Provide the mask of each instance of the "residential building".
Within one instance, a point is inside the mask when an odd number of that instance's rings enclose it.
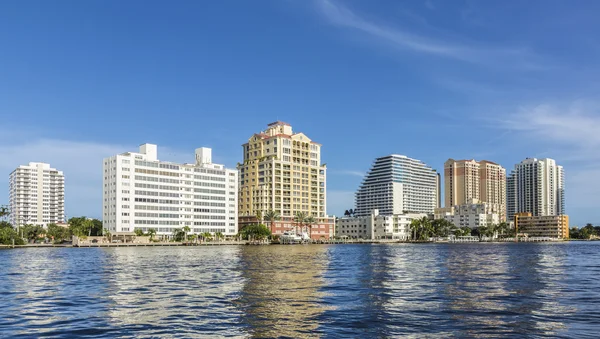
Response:
[[[449,159],[444,163],[445,195],[445,207],[449,207],[466,204],[469,201],[476,199],[482,202],[493,204],[497,204],[502,206],[500,216],[503,221],[507,220],[505,214],[506,198],[506,170],[500,165],[490,161],[484,160],[480,161],[472,160],[459,160]]]
[[[504,213],[504,206],[499,204],[494,204],[482,202],[477,199],[472,199],[466,203],[449,207],[435,209],[434,219],[444,219],[451,222],[458,227],[463,227],[476,228],[482,226],[488,226],[497,224],[503,221],[501,217]]]
[[[389,239],[406,240],[410,239],[411,234],[410,225],[413,219],[420,219],[428,214],[408,214],[380,215],[378,210],[374,209],[368,216],[356,217],[346,217],[338,218],[336,224],[336,236],[341,237],[345,237],[357,239]]]
[[[409,158],[403,155],[393,154],[376,159],[364,179],[355,196],[356,203],[355,214],[360,217],[371,215],[371,211],[377,209],[381,215],[395,215],[411,213],[433,213],[435,208],[439,206],[439,177],[436,171],[419,160]]]
[[[529,237],[546,237],[560,239],[564,239],[569,238],[569,219],[567,215],[534,216],[530,213],[518,213],[514,215],[514,224],[518,234],[525,234]]]
[[[530,213],[534,216],[552,216],[565,214],[564,181],[564,172],[563,167],[556,164],[555,160],[547,158],[539,160],[535,158],[528,158],[516,165],[507,180],[507,214],[511,218],[518,213]]]
[[[315,239],[333,237],[335,223],[334,218],[328,216],[326,212],[326,165],[321,163],[321,144],[315,142],[303,133],[294,133],[290,124],[279,121],[268,124],[267,129],[251,136],[246,143],[242,145],[244,161],[238,164],[239,176],[239,217],[240,227],[257,222],[266,222],[258,219],[268,211],[278,212],[280,219],[272,223],[272,234],[280,234],[295,227],[294,216],[299,212],[315,218],[316,222],[308,232]]]
[[[64,193],[64,176],[63,172],[51,167],[46,163],[29,162],[29,164],[20,166],[13,171],[9,177],[9,191],[10,221],[13,225],[18,226],[29,224],[39,225],[45,227],[51,223],[59,223],[64,222],[65,216]]]
[[[188,226],[193,234],[208,232],[213,233],[219,232],[227,236],[232,236],[238,233],[237,214],[238,175],[236,170],[226,168],[222,165],[212,163],[212,150],[208,148],[198,148],[195,152],[195,163],[181,164],[158,160],[157,146],[153,144],[142,144],[137,152],[127,152],[104,159],[103,170],[103,226],[115,235],[132,233],[137,227],[146,233],[151,227],[156,230],[159,237],[170,237],[175,229]]]

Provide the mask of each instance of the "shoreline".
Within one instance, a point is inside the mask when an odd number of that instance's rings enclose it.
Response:
[[[531,241],[487,241],[465,242],[431,241],[425,241],[373,240],[351,241],[319,241],[311,243],[301,244],[283,244],[278,242],[270,243],[254,243],[246,241],[241,242],[233,241],[228,241],[209,243],[121,243],[76,245],[68,244],[38,244],[12,245],[0,245],[0,249],[37,248],[106,248],[129,247],[188,247],[211,246],[246,246],[269,245],[332,245],[345,244],[349,245],[356,244],[479,244],[483,243],[490,244],[521,243],[557,243],[578,242],[583,241],[588,242],[596,240],[572,239],[573,240]]]

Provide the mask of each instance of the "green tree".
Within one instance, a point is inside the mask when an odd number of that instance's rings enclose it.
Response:
[[[156,233],[156,229],[152,228],[148,229],[148,235],[150,236],[150,240],[153,240],[153,238]]]
[[[112,234],[109,229],[104,228],[103,231],[103,235],[110,240],[108,241],[111,242],[112,242]]]
[[[26,243],[23,240],[18,234],[15,228],[13,228],[11,224],[2,220],[0,223],[0,244],[8,245],[12,245],[14,240],[14,245],[22,245]]]
[[[23,234],[26,239],[31,243],[35,243],[35,241],[45,234],[45,230],[42,226],[29,224],[23,226]]]
[[[304,223],[307,226],[308,230],[309,239],[312,239],[312,226],[316,224],[317,224],[317,220],[311,215],[309,215],[305,218]]]
[[[410,228],[413,234],[413,240],[426,240],[433,235],[434,232],[431,220],[426,216],[419,219],[412,219]]]
[[[252,224],[254,225],[249,225],[245,227],[240,231],[238,235],[241,239],[246,240],[262,240],[272,235],[269,228],[262,224]]]
[[[212,234],[209,232],[206,232],[202,233],[202,236],[205,241],[208,241],[212,239]]]
[[[187,242],[187,236],[190,231],[191,231],[190,227],[186,225],[186,226],[183,227],[182,230],[184,233],[184,237]]]
[[[47,230],[46,233],[47,237],[51,237],[55,243],[59,243],[63,241],[64,240],[68,240],[72,237],[71,236],[69,229],[65,227],[59,226],[53,223],[49,224],[48,224]]]
[[[307,217],[307,214],[303,212],[296,212],[295,216],[294,217],[294,221],[299,228],[302,229],[303,226]],[[295,233],[298,233],[297,229]]]
[[[1,207],[0,208],[0,219],[4,219],[10,215],[10,211],[7,207],[3,206]]]
[[[134,232],[136,236],[143,236],[144,234],[143,230],[140,228],[134,228]]]
[[[68,220],[69,228],[72,234],[79,237],[92,236],[101,236],[103,229],[102,222],[97,219],[90,219],[84,216],[80,217],[73,217]]]
[[[263,218],[263,214],[262,211],[257,211],[256,213],[256,217],[259,223],[262,223]]]
[[[183,240],[185,236],[185,232],[180,228],[175,228],[172,233],[174,242],[175,241],[178,242],[184,241]]]
[[[281,217],[279,213],[276,211],[270,210],[266,212],[264,216],[265,220],[269,221],[270,223],[270,227],[271,233],[274,233],[275,223],[277,221],[281,219]]]
[[[214,236],[215,236],[215,239],[220,240],[224,238],[224,236],[222,232],[216,232]]]

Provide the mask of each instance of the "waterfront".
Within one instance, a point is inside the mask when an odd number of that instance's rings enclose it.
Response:
[[[600,311],[596,308],[600,301],[600,244],[592,242],[573,243],[503,244],[416,244],[260,246],[102,248],[37,248],[0,251],[0,328],[6,337],[48,336],[53,337],[284,337],[365,338],[426,336],[433,337],[594,337],[600,330]]]

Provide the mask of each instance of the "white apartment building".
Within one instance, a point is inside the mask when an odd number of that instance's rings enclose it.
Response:
[[[171,236],[175,229],[188,226],[193,234],[208,232],[214,233],[220,232],[226,235],[234,235],[238,233],[237,212],[238,170],[227,169],[222,165],[212,163],[212,150],[208,148],[199,148],[195,150],[196,161],[192,164],[180,164],[162,161],[157,158],[157,146],[153,144],[142,144],[138,153],[128,152],[104,159],[103,168],[103,226],[114,234],[130,233],[139,228],[146,232],[153,227],[159,236]]]
[[[516,213],[530,213],[534,216],[552,216],[565,214],[564,179],[564,172],[563,167],[556,164],[555,160],[547,158],[539,160],[535,158],[528,158],[517,164],[507,179],[507,218],[512,219]]]
[[[416,214],[380,215],[378,209],[371,211],[370,216],[356,217],[348,217],[338,218],[336,225],[336,236],[341,237],[369,239],[385,239],[408,240],[411,236],[411,232],[410,227],[412,220],[422,218],[428,214]]]
[[[15,169],[9,176],[9,190],[10,222],[15,226],[19,226],[29,224],[40,225],[44,227],[51,223],[59,223],[64,222],[65,217],[64,196],[64,175],[62,171],[52,168],[46,163],[40,163],[32,162],[27,165],[22,165]]]
[[[375,209],[379,210],[382,215],[395,215],[411,213],[433,213],[435,208],[439,206],[439,177],[437,172],[419,160],[409,158],[405,156],[393,154],[375,160],[370,170],[365,177],[356,195],[356,216],[367,216]]]
[[[504,206],[501,204],[494,204],[481,202],[477,199],[471,199],[468,203],[442,208],[436,208],[434,215],[434,219],[444,219],[451,222],[457,227],[463,227],[476,228],[482,226],[488,226],[500,223],[502,220]]]

